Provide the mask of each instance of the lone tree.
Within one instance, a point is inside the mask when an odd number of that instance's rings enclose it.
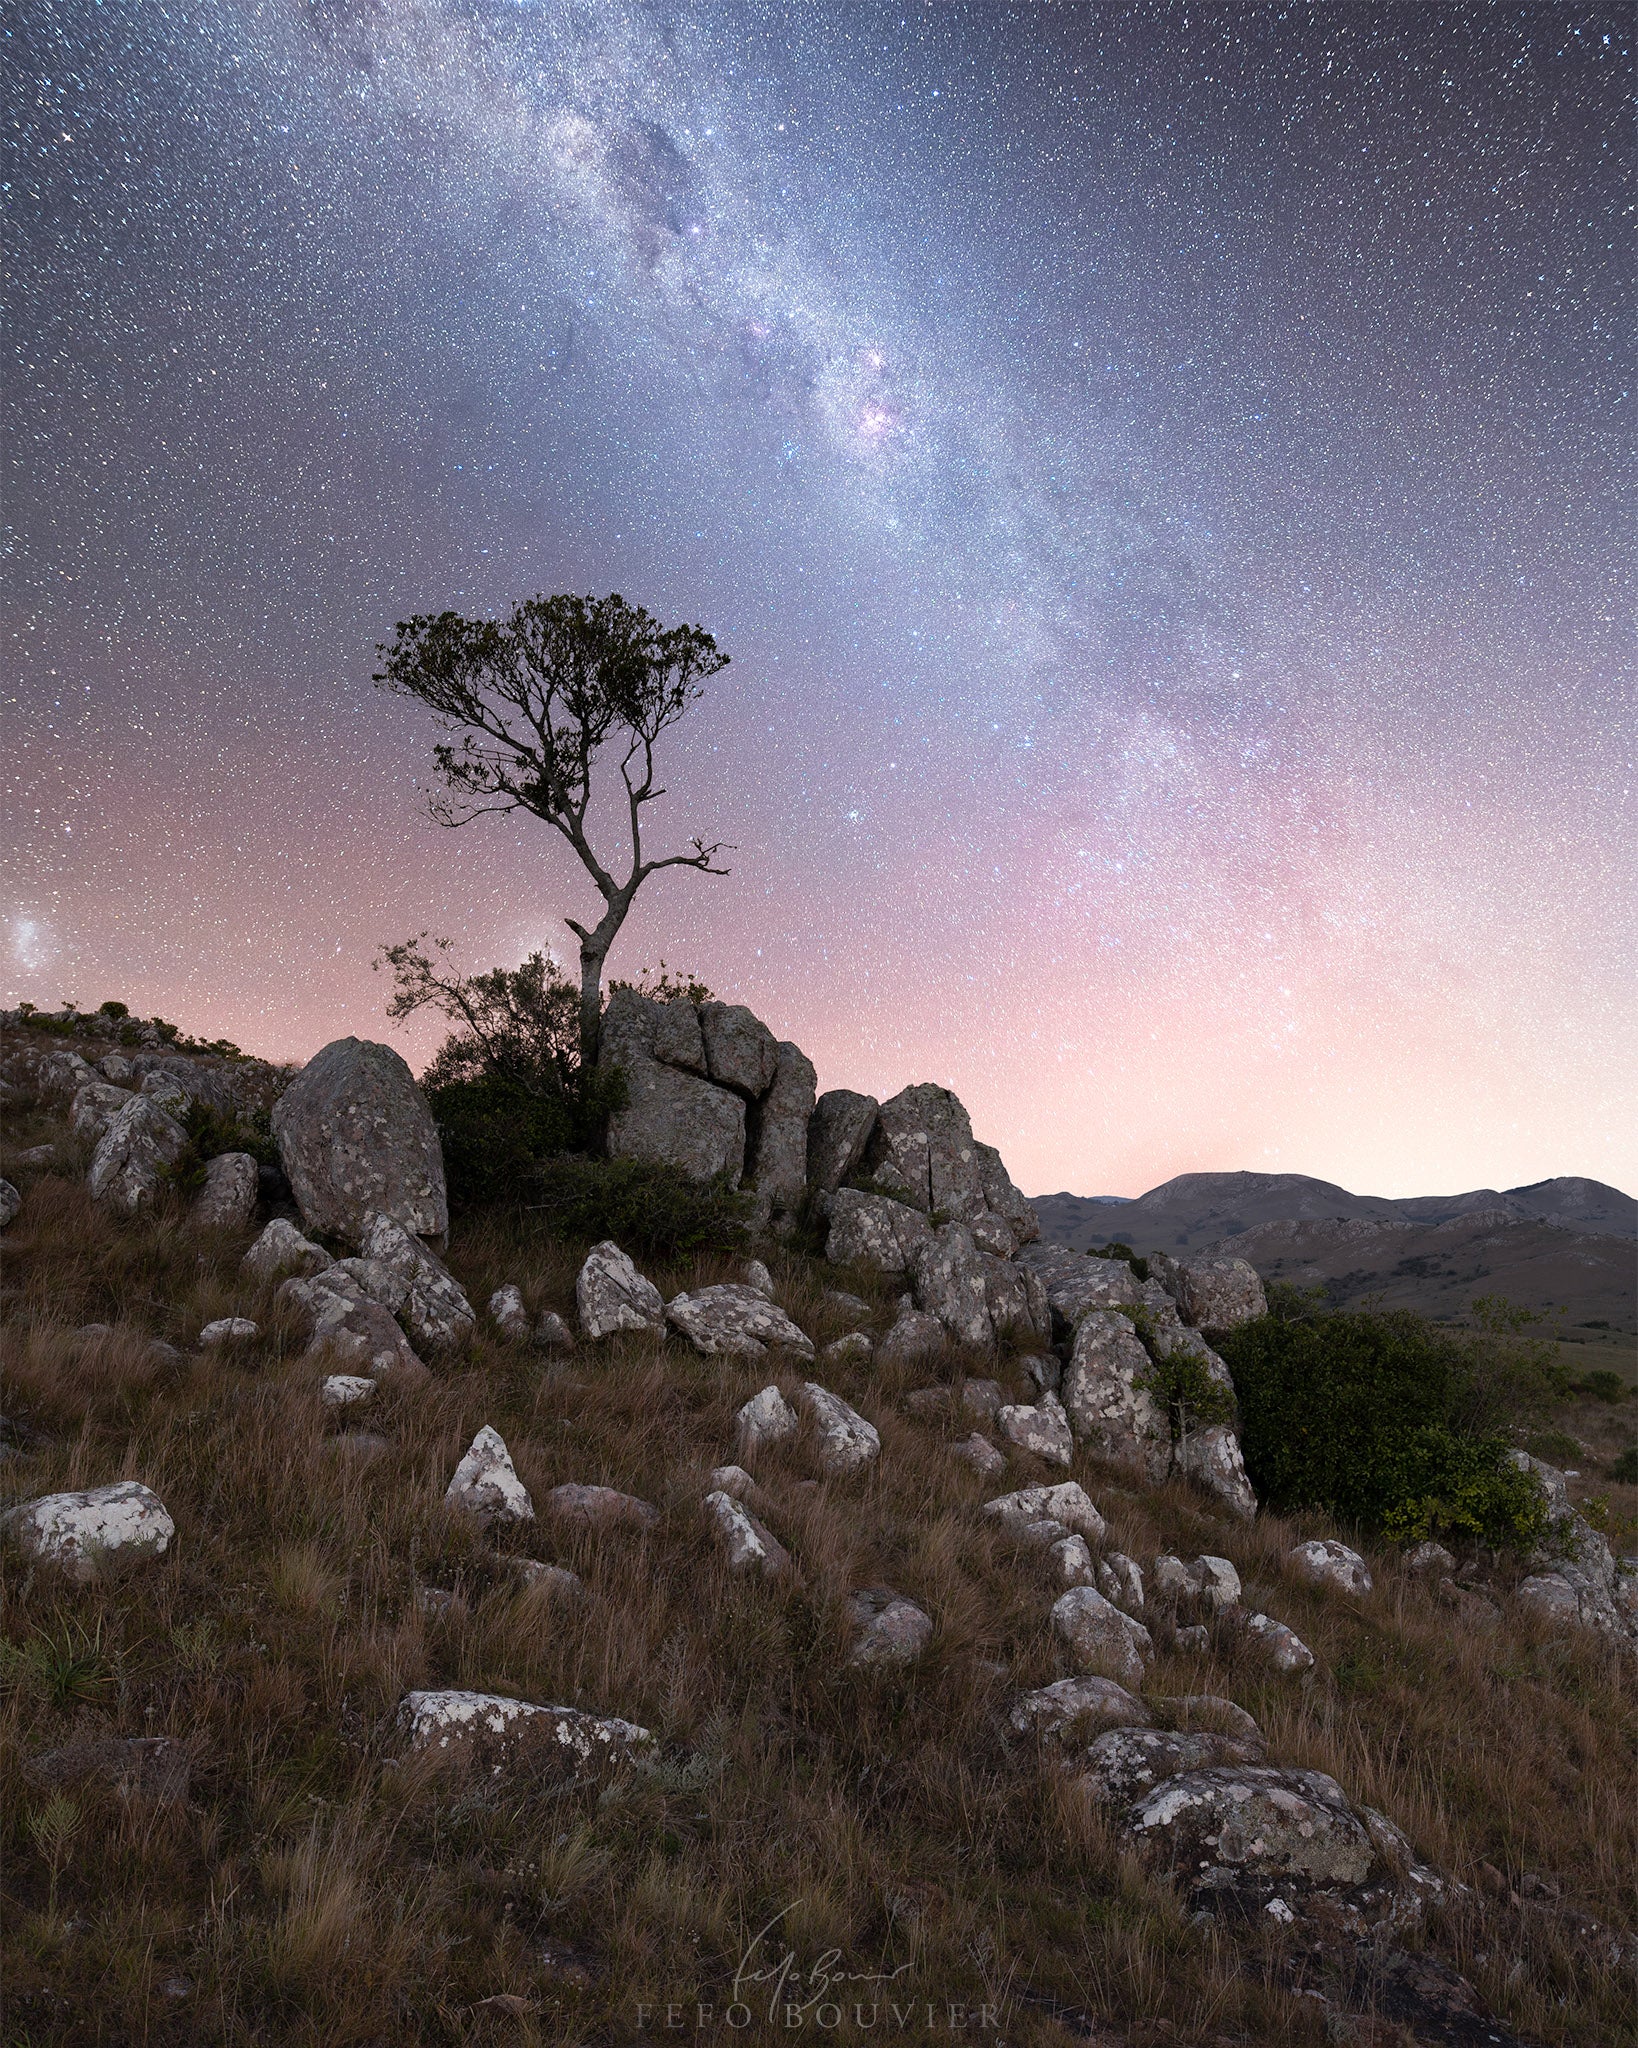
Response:
[[[655,784],[654,750],[660,735],[700,697],[704,681],[729,662],[709,633],[696,626],[667,627],[621,597],[535,596],[498,621],[470,619],[451,611],[400,621],[376,682],[426,704],[453,739],[435,746],[434,760],[448,791],[432,797],[432,815],[442,825],[457,827],[482,814],[526,809],[566,838],[603,897],[606,911],[593,928],[565,919],[580,943],[579,1039],[582,1070],[588,1072],[596,1060],[601,1018],[601,985],[605,959],[642,883],[660,868],[689,867],[717,875],[729,870],[713,863],[725,847],[695,837],[691,851],[645,860],[642,839],[644,809],[666,793]],[[587,832],[596,762],[605,749],[619,753],[630,841],[630,867],[622,880],[594,850]]]

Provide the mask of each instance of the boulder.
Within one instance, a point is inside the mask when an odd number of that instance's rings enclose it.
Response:
[[[1233,1429],[1224,1422],[1186,1431],[1174,1448],[1176,1468],[1229,1509],[1239,1519],[1250,1522],[1257,1514],[1257,1500],[1246,1471],[1239,1441]]]
[[[546,1495],[546,1506],[555,1517],[568,1523],[591,1528],[625,1528],[646,1531],[659,1525],[659,1511],[648,1502],[605,1486],[568,1483],[556,1486]]]
[[[907,1271],[917,1248],[931,1239],[932,1231],[926,1217],[902,1201],[843,1187],[829,1197],[826,1259],[835,1264],[858,1264],[887,1274]]]
[[[709,1000],[699,1006],[698,1012],[707,1070],[712,1080],[753,1099],[762,1097],[772,1088],[778,1067],[779,1047],[770,1030],[746,1006]]]
[[[308,1276],[327,1269],[333,1262],[329,1254],[305,1236],[288,1219],[276,1218],[268,1223],[241,1260],[241,1270],[256,1279],[266,1281],[284,1274]]]
[[[918,1604],[886,1588],[874,1588],[851,1595],[848,1603],[849,1617],[858,1632],[847,1660],[850,1667],[863,1668],[906,1665],[918,1659],[931,1641],[934,1627],[930,1617]]]
[[[703,1506],[706,1519],[724,1552],[730,1570],[736,1573],[754,1572],[768,1578],[789,1570],[790,1555],[755,1515],[727,1490],[713,1490],[705,1496]]]
[[[107,1080],[123,1087],[128,1085],[133,1077],[134,1071],[132,1062],[121,1054],[110,1053],[96,1063],[96,1068]]]
[[[788,1351],[810,1362],[814,1356],[814,1344],[787,1315],[755,1287],[737,1283],[722,1283],[675,1296],[665,1309],[665,1320],[705,1355],[762,1359],[771,1347]]]
[[[25,1501],[0,1516],[0,1526],[27,1555],[62,1568],[70,1577],[83,1582],[93,1578],[103,1562],[117,1558],[157,1559],[166,1552],[175,1534],[175,1524],[157,1495],[140,1482],[129,1480],[88,1490],[57,1493]]]
[[[448,1209],[441,1147],[431,1114],[404,1060],[387,1045],[347,1037],[326,1045],[297,1074],[273,1106],[271,1120],[283,1167],[305,1225],[358,1242],[371,1216],[381,1213],[415,1236],[443,1238],[448,1232]]]
[[[707,1080],[700,1011],[686,1000],[660,1004],[629,989],[613,990],[602,1022],[599,1067],[618,1070],[624,1077],[627,1101],[608,1121],[609,1155],[670,1164],[697,1180],[726,1175],[737,1186],[745,1167],[746,1107],[742,1097]]]
[[[1259,1765],[1264,1753],[1261,1745],[1211,1731],[1166,1731],[1123,1726],[1100,1735],[1091,1744],[1081,1764],[1083,1780],[1100,1805],[1125,1806],[1160,1782],[1190,1771],[1229,1766]]]
[[[468,1450],[459,1463],[445,1495],[445,1504],[469,1515],[484,1529],[513,1526],[534,1519],[533,1503],[517,1474],[503,1438],[487,1424],[477,1432]]]
[[[1120,1552],[1113,1552],[1100,1562],[1097,1571],[1096,1582],[1107,1599],[1130,1614],[1141,1614],[1145,1607],[1144,1573],[1134,1559]]]
[[[967,1112],[952,1091],[928,1082],[908,1087],[881,1105],[863,1162],[865,1173],[883,1193],[925,1212],[936,1212],[965,1223],[986,1210],[980,1166]]]
[[[1015,1250],[1040,1238],[1039,1221],[1033,1206],[1024,1198],[1007,1173],[998,1149],[976,1142],[974,1149],[977,1160],[980,1184],[986,1208],[1006,1225],[1011,1239],[1010,1250]]]
[[[593,1716],[572,1708],[538,1705],[505,1697],[458,1690],[410,1691],[397,1711],[397,1729],[412,1751],[437,1753],[468,1763],[482,1762],[497,1772],[515,1760],[536,1764],[552,1760],[579,1768],[603,1759],[628,1760],[651,1749],[654,1739],[648,1730],[618,1718]]]
[[[1014,1337],[1040,1345],[1050,1342],[1051,1318],[1044,1283],[1035,1271],[1010,1259],[993,1256],[979,1245],[976,1226],[974,1240],[984,1281],[985,1303],[996,1338]]]
[[[868,1321],[873,1313],[871,1305],[856,1295],[837,1289],[824,1289],[819,1300],[822,1312],[833,1319],[855,1326]]]
[[[1416,1546],[1405,1558],[1406,1569],[1414,1573],[1435,1572],[1442,1574],[1454,1573],[1457,1563],[1456,1557],[1443,1546],[1434,1541],[1426,1541]]]
[[[81,1089],[97,1081],[98,1075],[78,1053],[65,1049],[50,1053],[40,1060],[35,1073],[35,1084],[38,1094],[46,1099],[72,1097]]]
[[[1153,1719],[1148,1707],[1115,1681],[1098,1675],[1066,1677],[1022,1696],[1009,1712],[1009,1723],[1019,1734],[1032,1734],[1042,1740],[1066,1743],[1074,1739],[1089,1740],[1107,1728],[1137,1729],[1149,1726]]]
[[[94,1080],[76,1090],[72,1100],[69,1119],[71,1129],[76,1136],[95,1142],[101,1139],[114,1118],[132,1101],[134,1090]]]
[[[801,1205],[806,1189],[808,1128],[815,1104],[816,1073],[812,1064],[793,1042],[779,1042],[774,1076],[755,1117],[748,1162],[749,1177],[755,1189],[759,1207],[776,1219],[792,1216]]]
[[[1043,1485],[1022,1489],[986,1502],[983,1512],[1025,1540],[1047,1544],[1061,1539],[1065,1534],[1078,1533],[1099,1544],[1107,1532],[1107,1524],[1080,1484],[1074,1480],[1053,1485]]]
[[[4,1228],[12,1222],[20,1211],[22,1200],[19,1190],[8,1180],[0,1179],[0,1229]]]
[[[1005,1405],[997,1413],[996,1425],[1000,1434],[1016,1447],[1053,1464],[1068,1467],[1072,1460],[1073,1442],[1065,1411],[1055,1395],[1048,1393],[1034,1406]]]
[[[946,1341],[944,1326],[934,1317],[906,1306],[901,1308],[893,1324],[875,1347],[875,1355],[879,1364],[896,1367],[924,1364],[942,1352]]]
[[[1153,1642],[1147,1629],[1117,1608],[1092,1586],[1079,1584],[1062,1594],[1054,1603],[1051,1613],[1053,1630],[1068,1647],[1080,1669],[1111,1677],[1129,1687],[1139,1684],[1153,1655]]]
[[[174,1164],[188,1146],[187,1132],[164,1109],[144,1096],[134,1096],[111,1122],[96,1146],[88,1176],[92,1198],[124,1213],[132,1215],[155,1200],[166,1168]]]
[[[1625,1583],[1626,1576],[1606,1540],[1573,1507],[1569,1499],[1566,1474],[1519,1450],[1508,1455],[1513,1463],[1536,1479],[1545,1496],[1551,1533],[1550,1545],[1532,1561],[1534,1576],[1518,1589],[1540,1611],[1570,1620],[1623,1644],[1638,1641],[1638,1625],[1632,1612],[1638,1601],[1633,1600]],[[1574,1595],[1576,1612],[1572,1618],[1554,1581],[1561,1581]]]
[[[390,1215],[378,1212],[366,1218],[360,1244],[362,1258],[384,1269],[405,1290],[397,1308],[413,1342],[424,1357],[447,1360],[467,1348],[476,1325],[476,1315],[463,1290],[440,1261]]]
[[[818,1459],[826,1471],[838,1475],[851,1472],[874,1460],[880,1453],[880,1436],[874,1427],[836,1394],[811,1381],[802,1386],[797,1400],[813,1422],[818,1442]]]
[[[657,1289],[637,1271],[629,1257],[610,1239],[592,1247],[575,1281],[577,1311],[583,1334],[592,1342],[625,1331],[663,1336],[665,1325],[664,1303]]]
[[[247,1228],[254,1219],[259,1195],[259,1170],[255,1157],[241,1152],[228,1152],[214,1156],[206,1163],[204,1184],[193,1205],[192,1220],[197,1228],[236,1230]]]
[[[492,1293],[488,1305],[488,1313],[502,1339],[511,1344],[526,1344],[534,1339],[534,1327],[524,1303],[520,1289],[513,1283],[507,1283]]]
[[[258,1335],[258,1325],[251,1319],[240,1317],[230,1317],[213,1320],[200,1329],[197,1340],[200,1346],[208,1349],[251,1340]]]
[[[274,1304],[300,1317],[308,1339],[306,1358],[312,1362],[328,1362],[376,1379],[391,1377],[407,1385],[426,1381],[430,1376],[392,1315],[368,1297],[351,1276],[331,1267],[309,1277],[295,1276],[280,1283]]]
[[[876,1098],[846,1090],[832,1090],[818,1097],[809,1123],[806,1172],[809,1185],[818,1195],[827,1195],[838,1189],[858,1168],[876,1122],[879,1106]]]
[[[1199,1329],[1229,1330],[1267,1313],[1266,1297],[1262,1281],[1248,1261],[1234,1257],[1195,1257],[1179,1261],[1158,1253],[1149,1257],[1149,1270],[1175,1299],[1184,1322]]]
[[[1096,1584],[1097,1580],[1089,1547],[1084,1536],[1076,1534],[1062,1537],[1050,1545],[1047,1552],[1049,1568],[1056,1583],[1067,1586]]]
[[[847,1366],[862,1366],[869,1363],[873,1355],[873,1346],[870,1338],[862,1331],[854,1331],[836,1339],[824,1346],[819,1355],[819,1361],[828,1367]]]
[[[918,1244],[908,1262],[917,1308],[936,1317],[954,1341],[972,1349],[987,1349],[994,1343],[994,1327],[989,1313],[985,1268],[970,1231],[960,1222],[947,1222]]]
[[[358,1375],[329,1375],[321,1382],[320,1399],[323,1406],[340,1408],[358,1404],[373,1398],[378,1383],[370,1378]]]
[[[1246,1617],[1244,1626],[1248,1634],[1261,1648],[1275,1671],[1290,1675],[1313,1668],[1316,1660],[1312,1651],[1285,1625],[1259,1612]]]
[[[1076,1326],[1072,1353],[1062,1382],[1062,1401],[1075,1437],[1156,1483],[1165,1477],[1172,1463],[1172,1441],[1168,1418],[1150,1388],[1154,1367],[1129,1319],[1110,1309],[1087,1308]]]
[[[952,1446],[952,1454],[969,1465],[982,1477],[989,1478],[997,1476],[1006,1469],[1006,1456],[980,1434],[976,1432]]]
[[[1372,1590],[1372,1577],[1364,1557],[1335,1539],[1314,1539],[1298,1545],[1287,1555],[1287,1566],[1310,1584],[1329,1587],[1351,1595],[1364,1595]]]
[[[1066,1340],[1072,1338],[1081,1319],[1089,1312],[1123,1306],[1147,1306],[1143,1288],[1124,1261],[1081,1255],[1062,1245],[1035,1242],[1020,1251],[1017,1262],[1037,1274],[1045,1287],[1055,1334]],[[1160,1288],[1153,1291],[1165,1300]]]
[[[799,1427],[799,1418],[776,1385],[770,1384],[743,1405],[735,1417],[735,1444],[741,1456],[753,1456],[764,1447],[781,1442],[795,1435]]]
[[[148,1072],[140,1082],[140,1092],[174,1116],[179,1117],[191,1106],[194,1098],[175,1076],[164,1070]]]
[[[984,1422],[993,1423],[1004,1404],[1002,1389],[996,1380],[985,1378],[968,1378],[963,1383],[960,1396],[960,1406],[965,1413],[975,1416]]]

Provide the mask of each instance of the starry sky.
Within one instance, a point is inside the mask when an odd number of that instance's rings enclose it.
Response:
[[[1577,1173],[1638,1186],[1630,503],[1632,52],[1627,9],[1537,4],[895,4],[519,0],[16,0],[5,29],[11,325],[7,407],[5,999],[125,1001],[280,1058],[352,1031],[425,1055],[434,1034],[387,1024],[376,947],[428,928],[478,970],[568,938],[595,898],[555,835],[529,818],[440,832],[426,817],[430,722],[371,685],[376,645],[411,610],[499,611],[534,590],[611,591],[712,630],[733,659],[671,747],[656,850],[705,834],[735,845],[728,880],[672,872],[647,886],[610,967],[684,966],[804,1045],[828,1087],[948,1082],[1027,1189],[1132,1194],[1189,1169],[1292,1170],[1395,1196]]]

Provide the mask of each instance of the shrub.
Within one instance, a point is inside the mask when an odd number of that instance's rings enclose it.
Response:
[[[672,1166],[627,1158],[611,1160],[563,1157],[546,1161],[533,1170],[530,1206],[557,1236],[591,1242],[611,1237],[627,1250],[660,1257],[680,1257],[708,1251],[731,1252],[743,1244],[752,1211],[751,1196],[732,1187],[724,1176],[701,1184]]]
[[[1100,1247],[1089,1247],[1086,1256],[1120,1260],[1127,1263],[1138,1282],[1146,1282],[1150,1276],[1148,1260],[1137,1254],[1131,1246],[1123,1241],[1115,1241]]]
[[[1619,1403],[1627,1398],[1628,1389],[1620,1374],[1607,1368],[1600,1368],[1589,1372],[1570,1382],[1571,1392],[1610,1403]]]
[[[196,1193],[204,1184],[208,1160],[227,1152],[247,1152],[261,1165],[278,1165],[279,1156],[266,1111],[250,1111],[234,1117],[205,1102],[195,1100],[176,1117],[188,1134],[189,1144],[167,1171],[167,1179],[184,1194]]]
[[[1638,1446],[1630,1446],[1617,1456],[1610,1469],[1610,1477],[1618,1483],[1629,1484],[1638,1484]]]
[[[544,1093],[506,1074],[479,1074],[428,1086],[427,1096],[441,1139],[450,1199],[457,1209],[514,1205],[535,1201],[533,1175],[550,1156],[597,1145],[606,1115],[624,1100],[623,1085],[606,1076],[592,1076],[592,1087]]]
[[[1292,1289],[1275,1286],[1267,1315],[1223,1337],[1221,1348],[1233,1374],[1241,1408],[1241,1438],[1249,1474],[1260,1495],[1279,1512],[1315,1507],[1406,1541],[1444,1531],[1526,1550],[1542,1540],[1547,1508],[1539,1485],[1508,1461],[1498,1405],[1520,1372],[1516,1359],[1437,1327],[1411,1312],[1326,1311]]]

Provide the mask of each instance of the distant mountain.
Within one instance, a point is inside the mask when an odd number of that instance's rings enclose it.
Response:
[[[1044,1238],[1083,1250],[1116,1235],[1139,1251],[1191,1249],[1274,1223],[1378,1222],[1428,1226],[1482,1216],[1550,1225],[1588,1235],[1638,1237],[1638,1201],[1611,1186],[1581,1177],[1561,1177],[1505,1191],[1486,1189],[1451,1195],[1397,1199],[1355,1195],[1340,1186],[1302,1175],[1242,1172],[1186,1174],[1175,1178],[1132,1200],[1059,1194],[1035,1198]]]

